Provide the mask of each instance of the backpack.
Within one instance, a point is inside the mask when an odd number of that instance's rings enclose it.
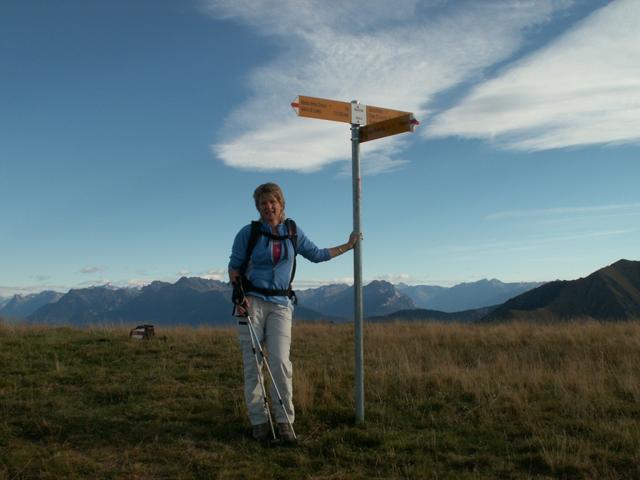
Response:
[[[295,276],[296,270],[297,240],[297,229],[295,221],[289,218],[283,222],[288,231],[288,235],[280,236],[262,230],[262,223],[259,221],[252,221],[250,234],[247,247],[245,258],[239,270],[241,277],[243,289],[247,292],[255,292],[267,296],[285,296],[293,300],[297,304],[297,298],[292,288],[292,284]],[[252,253],[258,241],[261,236],[265,236],[274,240],[285,240],[290,239],[293,246],[293,266],[288,288],[283,290],[265,289],[254,286],[245,276]]]

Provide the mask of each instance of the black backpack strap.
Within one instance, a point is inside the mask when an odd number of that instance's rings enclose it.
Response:
[[[252,252],[259,239],[261,235],[261,221],[251,221],[251,229],[244,260],[239,270],[240,275],[244,276],[249,264]]]
[[[294,250],[294,254],[297,254],[297,239],[298,241],[297,232],[297,227],[295,222],[292,218],[287,218],[284,223],[287,228],[288,232],[288,236],[291,240],[293,245]]]
[[[292,293],[292,297],[294,298],[294,303],[297,303],[297,298],[294,291],[292,289],[292,284],[295,276],[296,270],[297,243],[298,238],[297,235],[297,227],[295,222],[292,218],[287,218],[284,223],[287,228],[293,247],[293,256],[294,254],[292,271],[289,284],[289,289]]]

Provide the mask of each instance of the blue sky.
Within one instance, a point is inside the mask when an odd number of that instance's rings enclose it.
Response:
[[[272,180],[284,187],[288,213],[320,247],[330,247],[345,242],[352,227],[349,125],[297,117],[289,105],[298,94],[413,111],[422,124],[415,132],[364,144],[362,213],[364,278],[443,285],[492,277],[505,281],[537,281],[578,278],[621,258],[638,260],[640,240],[640,3],[634,0],[598,1],[375,1],[363,2],[249,0],[156,1],[72,1],[56,2],[3,0],[0,10],[0,295],[95,285],[141,285],[154,280],[174,281],[183,275],[225,279],[230,245],[237,230],[257,215],[250,196],[258,184]],[[352,255],[317,265],[302,261],[298,269],[298,288],[352,279]]]

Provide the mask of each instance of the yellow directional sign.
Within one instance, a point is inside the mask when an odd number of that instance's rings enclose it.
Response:
[[[366,125],[379,122],[407,114],[407,112],[366,105],[358,104],[354,107],[351,103],[327,99],[304,96],[299,95],[291,104],[298,116],[312,118],[321,119]],[[363,116],[363,111],[366,112]]]
[[[383,108],[379,107],[371,106],[367,106],[367,125],[379,122],[393,118],[398,117],[402,115],[408,114],[411,112],[400,111]]]
[[[406,114],[375,123],[372,123],[360,128],[359,135],[359,142],[361,143],[401,133],[413,131],[415,126],[418,122],[414,118],[412,114],[406,112]]]
[[[343,102],[319,98],[303,96],[298,96],[291,105],[299,116],[312,118],[321,119],[351,123],[351,104],[347,102]]]

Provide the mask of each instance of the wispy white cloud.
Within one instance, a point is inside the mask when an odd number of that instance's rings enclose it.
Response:
[[[78,283],[72,288],[79,288],[102,287],[114,289],[129,288],[139,288],[151,283],[152,280],[146,279],[132,278],[134,279],[122,280],[117,280],[113,281],[108,279],[91,280]]]
[[[597,144],[635,143],[640,141],[640,23],[640,3],[636,0],[617,0],[596,11],[550,44],[510,67],[497,77],[478,86],[457,106],[435,117],[423,133],[432,137],[455,135],[466,137],[488,139],[510,148],[528,151]]]
[[[364,278],[362,283],[366,285],[375,280],[383,280],[394,284],[403,283],[412,285],[423,284],[451,285],[451,282],[444,280],[427,279],[410,275],[405,273],[393,273]],[[294,289],[303,290],[311,288],[316,288],[328,285],[341,284],[352,286],[354,282],[353,276],[340,277],[328,279],[305,279],[303,278],[295,280]]]
[[[329,279],[312,279],[296,278],[294,284],[294,288],[298,290],[303,290],[313,288],[317,288],[322,286],[340,284],[353,285],[354,282],[353,277],[348,276],[346,277],[341,277]]]
[[[486,220],[497,220],[511,218],[520,218],[541,217],[567,215],[581,215],[598,214],[600,215],[609,213],[617,215],[619,212],[640,209],[640,203],[632,203],[628,204],[617,204],[582,207],[569,207],[542,209],[518,210],[505,211],[492,213],[485,217]]]
[[[108,267],[102,266],[85,266],[87,267],[83,267],[80,271],[80,273],[87,274],[101,273],[106,271]]]
[[[228,165],[239,168],[264,170],[283,169],[312,172],[330,163],[350,158],[348,125],[296,117],[288,104],[299,94],[349,101],[355,99],[367,104],[415,112],[418,118],[425,117],[433,96],[477,75],[485,68],[508,57],[520,47],[527,29],[549,20],[554,12],[571,4],[568,0],[543,0],[523,2],[484,1],[480,2],[405,1],[391,2],[380,0],[368,2],[311,0],[296,2],[281,0],[207,0],[202,5],[212,17],[244,23],[279,41],[282,48],[279,56],[253,71],[249,80],[251,92],[249,98],[229,115],[226,128],[212,147],[214,154]],[[386,141],[371,142],[364,151],[368,161],[368,172],[379,172],[402,166],[396,159],[402,135]]]
[[[224,269],[211,269],[206,272],[200,275],[203,278],[211,280],[224,281],[228,281],[228,272]]]
[[[39,282],[44,282],[49,280],[53,277],[51,275],[47,275],[40,274],[36,275],[33,275],[29,278],[31,278]]]
[[[390,274],[380,275],[373,278],[376,280],[380,280],[395,284],[400,283],[411,284],[415,284],[420,283],[420,279],[416,278],[416,277],[406,273],[397,273],[395,274]]]
[[[508,240],[469,244],[451,245],[441,249],[448,254],[454,254],[451,258],[455,258],[459,261],[464,261],[476,258],[479,253],[508,252],[514,252],[534,250],[548,247],[552,245],[564,242],[625,235],[637,232],[639,229],[632,228],[630,229],[619,229],[579,232],[574,234],[558,235],[535,235],[519,240]],[[442,251],[439,252],[434,250],[429,254],[441,255]]]
[[[591,238],[606,237],[623,235],[635,232],[638,230],[636,229],[619,229],[617,230],[612,230],[593,232],[571,235],[561,236],[547,239],[547,241],[569,241],[581,239]]]
[[[34,293],[38,293],[45,290],[51,290],[61,292],[66,292],[69,288],[66,286],[49,284],[47,285],[38,284],[40,285],[16,286],[4,285],[0,285],[0,297],[10,297],[17,294],[22,295],[26,295]]]
[[[78,282],[73,288],[77,288],[100,287],[111,287],[115,283],[108,279],[104,279],[92,280],[87,280],[82,282]]]

